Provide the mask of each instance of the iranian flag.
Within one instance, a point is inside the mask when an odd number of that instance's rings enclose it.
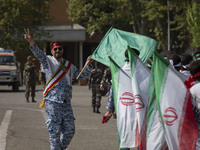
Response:
[[[155,95],[150,95],[150,99],[148,111],[148,116],[149,116],[147,124],[147,145],[150,144],[148,141],[153,141],[149,138],[154,138],[155,143],[161,143],[163,147],[165,142],[162,137],[158,139],[158,130],[160,130],[160,126],[157,130],[154,130],[155,126],[151,120],[157,120],[157,126],[159,121],[163,128],[163,133],[169,150],[194,150],[196,142],[198,135],[198,130],[195,121],[192,109],[191,101],[191,97],[189,92],[184,84],[184,80],[181,77],[179,73],[162,57],[155,50],[153,57],[153,64],[150,77],[150,84],[149,82],[150,88],[150,93]],[[152,150],[157,150],[155,144],[151,144],[152,147],[147,147]],[[151,113],[157,114],[157,110],[159,115],[152,115]],[[153,100],[153,96],[156,102],[156,104]],[[150,104],[154,103],[154,105]]]
[[[148,58],[152,56],[154,50],[156,50],[158,43],[157,41],[153,39],[146,36],[130,32],[128,32],[117,29],[111,27],[107,32],[103,39],[102,39],[100,43],[94,52],[91,58],[107,66],[110,66],[110,62],[109,57],[113,59],[118,66],[123,67],[125,62],[123,61],[126,59],[124,55],[125,50],[126,50],[128,45],[132,48],[133,48],[137,49],[140,53],[139,58],[145,63],[148,59]]]
[[[145,139],[146,123],[146,114],[148,102],[148,86],[150,74],[146,66],[142,63],[138,57],[133,51],[134,50],[129,49],[128,51],[130,63],[127,63],[121,68],[116,64],[114,60],[110,59],[110,63],[112,78],[114,94],[114,99],[117,116],[117,126],[119,141],[119,149],[128,148],[132,148],[137,147],[141,145],[141,140]]]

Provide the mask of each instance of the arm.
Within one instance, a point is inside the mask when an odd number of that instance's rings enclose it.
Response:
[[[30,31],[29,29],[25,30],[27,29],[24,29],[25,35],[24,33],[24,38],[29,42],[31,51],[32,51],[34,55],[41,63],[45,64],[46,63],[45,67],[47,65],[46,60],[46,56],[43,51],[39,49],[37,45],[35,43],[31,36]]]
[[[30,34],[30,30],[29,29],[25,30],[27,29],[24,29],[25,32],[24,37],[29,43],[31,47],[34,47],[35,43]]]
[[[109,92],[109,95],[106,107],[107,110],[112,111],[114,110],[114,103],[113,90],[112,85]]]
[[[103,90],[104,90],[104,86],[108,77],[108,69],[109,68],[105,69],[100,85],[100,89]]]
[[[88,83],[88,88],[90,91],[91,87],[91,82],[92,74],[90,72]]]
[[[75,78],[79,77],[81,81],[82,80],[86,79],[86,77],[88,77],[93,67],[91,64],[93,60],[91,58],[91,54],[87,59],[87,60],[84,66],[85,66],[83,70],[82,68],[82,71],[80,71],[76,68],[74,72],[74,76]]]

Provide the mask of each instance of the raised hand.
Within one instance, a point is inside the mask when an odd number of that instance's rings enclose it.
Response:
[[[30,30],[28,29],[24,29],[25,35],[24,33],[24,38],[29,42],[31,47],[33,47],[35,43],[34,42],[30,34]]]
[[[88,65],[94,61],[91,57],[93,55],[88,56],[88,57],[86,61],[87,66]]]

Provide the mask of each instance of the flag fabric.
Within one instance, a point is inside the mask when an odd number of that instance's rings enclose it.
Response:
[[[130,64],[131,76],[131,81],[133,92],[135,96],[136,117],[136,122],[138,126],[138,136],[137,134],[138,142],[138,146],[143,150],[147,148],[141,146],[141,142],[146,143],[146,125],[147,109],[149,97],[148,91],[149,87],[150,72],[148,68],[145,65],[131,49],[129,47],[128,51]]]
[[[149,101],[147,115],[147,129],[146,142],[142,142],[142,145],[143,149],[150,150],[165,150],[166,148],[166,142],[163,128],[161,123],[160,120],[159,114],[155,97],[155,93],[150,93],[154,97],[149,96]],[[148,85],[151,86],[153,85]],[[152,86],[151,88],[153,89]],[[153,92],[155,91],[150,91]]]
[[[162,57],[155,50],[153,57],[153,64],[150,75],[150,79],[149,88],[150,94],[156,94],[154,95],[150,95],[148,110],[148,117],[147,126],[147,146],[151,145],[153,147],[148,147],[148,149],[157,150],[157,144],[153,144],[158,143],[160,139],[160,147],[163,147],[165,142],[162,137],[158,138],[158,131],[161,129],[155,127],[153,120],[162,125],[165,138],[167,145],[169,150],[183,150],[188,149],[192,150],[195,149],[195,146],[198,135],[198,131],[196,123],[194,117],[191,102],[191,96],[184,83],[184,79],[182,79],[179,73]],[[156,104],[153,100],[153,96],[156,101]],[[154,143],[148,143],[149,141],[154,142]],[[160,115],[155,115],[153,115],[157,113]],[[152,140],[153,136],[155,141]]]
[[[146,111],[148,103],[148,84],[150,75],[149,71],[145,65],[139,60],[137,55],[133,51],[129,49],[128,51],[130,63],[127,63],[121,68],[117,65],[115,61],[110,58],[110,67],[111,69],[114,98],[115,107],[117,115],[117,125],[119,141],[119,149],[128,148],[132,148],[140,146],[141,141],[144,137],[143,136],[146,130]]]
[[[154,50],[156,50],[158,43],[157,41],[148,37],[134,33],[124,31],[113,28],[110,28],[94,52],[91,58],[107,66],[111,65],[110,64],[108,56],[112,58],[117,64],[120,68],[124,66],[125,62],[124,63],[125,58],[124,53],[127,48],[128,44],[131,48],[134,48],[141,52],[140,53],[139,58],[144,62],[146,62],[148,58],[152,56]]]

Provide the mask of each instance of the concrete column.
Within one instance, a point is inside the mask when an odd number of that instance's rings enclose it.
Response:
[[[82,69],[83,67],[83,43],[81,41],[79,44],[79,69]]]

